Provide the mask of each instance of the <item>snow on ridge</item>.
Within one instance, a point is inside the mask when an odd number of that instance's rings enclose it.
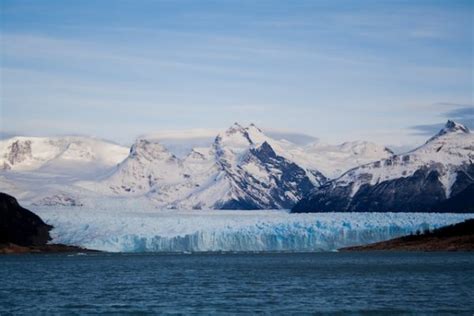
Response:
[[[171,211],[153,212],[125,211],[115,212],[111,211],[83,210],[76,212],[48,208],[37,210],[37,214],[54,227],[52,231],[53,242],[79,246],[106,251],[119,252],[162,252],[253,251],[257,252],[274,251],[300,252],[305,251],[333,251],[342,247],[370,243],[397,237],[403,235],[456,223],[474,217],[474,214],[393,213],[334,213],[290,214],[284,211],[233,211],[229,212],[215,211]]]
[[[318,170],[330,178],[334,178],[346,170],[357,165],[385,157],[384,153],[369,142],[351,142],[341,145],[314,146],[317,142],[305,146],[285,140],[272,138],[254,124],[244,127],[236,123],[228,130],[239,129],[247,134],[256,147],[266,141],[280,155],[296,163],[302,167],[312,170]],[[0,166],[5,159],[7,148],[14,140],[25,141],[31,141],[35,152],[35,158],[12,169],[20,171],[27,170],[33,171],[43,164],[59,156],[64,152],[64,158],[70,159],[76,157],[83,157],[82,161],[97,159],[102,160],[108,165],[114,165],[125,159],[128,149],[114,143],[97,138],[81,136],[47,137],[27,137],[20,136],[0,141]],[[210,147],[217,136],[227,132],[220,132],[216,129],[192,129],[190,130],[171,130],[143,135],[138,138],[159,143],[172,153],[176,153],[179,159],[184,159],[196,148]],[[239,144],[236,136],[236,144],[229,140],[228,145],[245,146],[246,142]],[[368,147],[358,152],[355,147]],[[100,150],[100,143],[105,143],[104,150]],[[346,148],[352,143],[353,149]],[[347,159],[350,154],[355,159]],[[72,144],[71,148],[67,148],[68,144]],[[84,148],[78,145],[84,143]],[[99,150],[99,154],[93,152]]]
[[[427,143],[432,141],[444,135],[449,134],[469,134],[470,132],[469,128],[466,126],[460,123],[450,120],[448,120],[444,127],[435,135],[427,141]]]
[[[277,207],[289,199],[295,202],[306,190],[299,192],[299,181],[304,181],[297,170],[301,168],[313,186],[319,185],[325,181],[324,173],[340,173],[348,166],[369,160],[384,157],[383,150],[376,150],[365,143],[344,144],[342,149],[335,147],[329,151],[325,148],[319,147],[313,151],[287,141],[276,140],[268,136],[259,128],[253,124],[246,126],[235,123],[228,129],[219,133],[210,144],[193,148],[180,157],[173,154],[167,145],[162,143],[164,138],[174,138],[180,141],[192,135],[169,132],[156,137],[139,137],[129,150],[114,144],[104,144],[104,148],[97,140],[85,138],[61,138],[61,146],[53,146],[54,154],[46,157],[40,166],[30,167],[30,173],[14,172],[5,175],[20,186],[11,194],[29,197],[28,203],[52,205],[56,201],[61,205],[68,203],[83,206],[88,205],[92,199],[100,199],[100,194],[109,197],[145,197],[156,203],[156,207],[183,208],[213,208],[233,200],[239,203],[251,200],[251,204],[266,203],[264,207]],[[282,184],[283,188],[276,187],[282,173],[281,167],[287,170],[285,174],[295,178]],[[273,152],[287,160],[288,164],[265,158]],[[28,145],[25,149],[20,148],[21,157],[30,157]],[[257,152],[265,142],[272,150]],[[42,141],[49,145],[55,138],[45,138]],[[195,136],[207,135],[205,131],[199,131]],[[65,174],[70,175],[66,182],[62,180]],[[42,178],[44,186],[37,187]],[[295,163],[298,168],[292,167],[289,163]],[[295,187],[291,181],[298,180]],[[324,169],[321,175],[319,166]],[[275,199],[281,202],[271,203]],[[42,152],[53,152],[47,149]]]
[[[438,172],[438,178],[444,189],[446,198],[449,198],[458,173],[462,172],[470,166],[474,161],[474,135],[463,125],[449,120],[443,128],[436,135],[432,137],[424,144],[410,151],[400,154],[395,154],[383,159],[360,165],[354,168],[348,170],[339,177],[329,183],[334,187],[352,185],[350,197],[354,197],[362,185],[367,184],[374,186],[383,182],[403,178],[412,177],[416,172],[426,170]]]
[[[134,197],[144,195],[154,201],[159,207],[178,208],[221,208],[235,208],[242,204],[255,208],[272,207],[288,207],[288,198],[295,203],[302,193],[298,191],[300,185],[307,186],[304,178],[305,170],[302,175],[297,167],[273,157],[273,150],[268,148],[269,139],[254,125],[243,127],[236,123],[227,130],[217,135],[213,144],[207,148],[195,148],[184,158],[176,157],[160,144],[159,140],[138,139],[132,147],[129,156],[117,167],[115,172],[97,182],[82,182],[77,184],[81,187],[105,194]],[[297,181],[293,183],[282,183],[279,188],[279,175],[286,172],[287,177]],[[277,191],[291,189],[295,192],[289,192],[286,199]]]
[[[251,123],[246,127],[236,122],[226,130],[220,131],[213,129],[201,129],[178,131],[166,131],[145,135],[143,139],[156,140],[161,143],[171,152],[184,159],[196,147],[208,147],[217,139],[225,139],[224,143],[229,147],[235,147],[234,152],[240,152],[251,143],[255,148],[266,142],[274,149],[277,154],[291,161],[308,170],[316,170],[322,172],[326,177],[333,178],[340,176],[344,172],[354,167],[384,158],[388,158],[392,152],[384,146],[366,141],[356,141],[346,142],[338,145],[324,144],[314,137],[304,144],[284,139],[285,134],[294,135],[288,132],[277,132],[264,130]]]
[[[337,183],[344,183],[349,184],[362,175],[367,174],[371,175],[369,182],[372,185],[384,181],[413,175],[416,171],[423,167],[438,166],[443,181],[446,185],[446,192],[449,193],[457,167],[462,165],[471,163],[474,159],[474,134],[459,127],[460,124],[453,123],[455,127],[451,129],[444,128],[438,134],[431,138],[424,144],[417,148],[406,153],[391,156],[385,159],[362,165],[353,169],[349,170],[338,179],[334,180]],[[448,120],[447,127],[451,125]]]
[[[118,163],[124,159],[128,153],[128,149],[114,143],[97,138],[81,136],[47,137],[31,137],[20,136],[7,139],[0,140],[0,168],[17,171],[34,171],[46,165],[50,166],[56,164],[63,165],[70,161],[74,161],[78,163],[96,163],[97,165],[110,166]]]

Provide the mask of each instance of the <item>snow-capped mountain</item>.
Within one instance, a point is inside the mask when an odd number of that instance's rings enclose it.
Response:
[[[30,204],[37,204],[53,206],[59,205],[76,206],[81,205],[80,199],[90,194],[90,192],[82,192],[76,189],[75,182],[82,180],[94,180],[108,173],[115,168],[117,164],[127,157],[129,149],[107,141],[88,137],[68,136],[64,137],[15,137],[0,141],[0,191],[10,193]]]
[[[387,157],[391,154],[386,148],[366,142],[353,142],[335,146],[323,144],[317,140],[313,143],[302,146],[281,138],[277,139],[270,137],[253,124],[244,127],[236,123],[227,130],[218,134],[212,143],[207,146],[193,148],[188,154],[177,156],[157,138],[139,138],[130,149],[104,141],[83,137],[40,138],[36,137],[14,137],[0,143],[1,165],[4,169],[0,174],[1,179],[0,189],[15,195],[34,205],[96,205],[100,199],[118,198],[125,204],[126,200],[153,204],[157,208],[202,209],[239,209],[290,208],[305,195],[331,178],[342,173],[343,169]]]
[[[286,142],[280,143],[281,150],[287,158],[306,168],[318,170],[330,179],[334,179],[338,177],[348,170],[364,164],[389,157],[393,155],[392,151],[386,147],[378,145],[374,143],[365,141],[357,141],[347,142],[337,145],[326,144],[318,141],[302,147]]]
[[[311,170],[318,170],[326,177],[332,179],[336,178],[346,171],[357,166],[381,159],[390,157],[393,153],[390,149],[374,143],[365,141],[351,141],[336,145],[327,144],[314,137],[308,135],[270,129],[263,129],[257,128],[253,123],[248,126],[250,134],[252,128],[257,129],[265,135],[265,139],[278,154],[296,163],[303,168]],[[180,158],[184,158],[196,148],[202,148],[211,146],[219,132],[212,129],[197,129],[195,130],[173,131],[166,131],[144,135],[142,138],[152,142],[158,142],[175,155]]]
[[[254,125],[244,128],[236,124],[224,133],[218,135],[208,154],[214,162],[210,170],[214,172],[202,185],[198,183],[198,188],[189,194],[183,201],[178,204],[191,206],[195,208],[245,209],[280,208],[289,208],[305,193],[324,180],[324,176],[315,171],[311,173],[276,153],[268,141],[267,137]]]
[[[474,185],[474,136],[467,127],[449,120],[442,130],[417,149],[401,155],[396,155],[351,169],[338,178],[327,183],[316,189],[302,200],[293,208],[293,212],[357,211],[355,212],[370,211],[418,212],[427,211],[468,211],[460,207],[455,207],[454,203],[460,194],[464,195],[468,192],[472,192]],[[471,197],[471,205],[474,205],[474,197]]]
[[[96,173],[98,168],[107,168],[115,165],[124,159],[128,153],[128,149],[124,147],[105,141],[93,138],[85,137],[14,137],[0,141],[0,168],[4,170],[21,171],[34,171],[60,173],[64,174],[73,171],[77,171],[80,165],[82,173],[87,173],[88,169],[84,169],[86,166]]]
[[[182,166],[180,160],[166,150],[163,146],[158,143],[142,139],[138,139],[132,146],[128,156],[103,183],[110,183],[110,187],[115,193],[143,194],[148,192],[153,186],[159,182],[170,181],[180,181],[180,170]]]
[[[139,140],[133,145],[129,155],[110,176],[98,182],[80,183],[82,187],[105,193],[111,193],[123,196],[134,196],[145,195],[161,207],[175,208],[212,209],[243,209],[288,208],[292,206],[307,192],[324,181],[325,177],[316,170],[307,170],[279,155],[269,143],[270,139],[254,125],[245,128],[235,124],[226,131],[217,136],[212,146],[205,148],[196,148],[183,159],[179,159],[158,143],[147,140]]]
[[[222,130],[218,129],[204,128],[199,128],[195,129],[173,130],[164,130],[139,136],[139,138],[158,142],[176,156],[183,159],[186,156],[195,148],[208,147],[212,145],[217,134],[219,134]],[[277,141],[281,141],[302,147],[316,142],[319,138],[305,134],[276,129],[263,129],[264,134],[270,138]]]

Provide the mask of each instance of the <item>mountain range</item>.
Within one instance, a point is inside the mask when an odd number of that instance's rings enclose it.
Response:
[[[172,146],[150,136],[137,139],[130,149],[104,140],[86,137],[14,137],[0,141],[0,190],[15,195],[26,203],[41,206],[58,206],[93,207],[98,204],[150,206],[161,209],[291,209],[295,212],[358,211],[426,211],[435,206],[441,211],[448,209],[455,203],[470,190],[474,176],[473,158],[474,146],[473,136],[465,126],[449,121],[443,130],[417,149],[402,155],[396,155],[386,147],[363,141],[349,142],[338,145],[324,144],[316,138],[305,144],[279,137],[274,133],[266,133],[253,124],[245,127],[236,123],[216,136],[213,142],[177,153]]]
[[[382,211],[399,212],[451,212],[474,211],[474,145],[474,136],[467,127],[452,121],[448,121],[443,129],[421,146],[404,154],[396,155],[359,166],[348,171],[339,177],[327,182],[313,191],[295,205],[292,212],[321,212],[344,211],[351,212]]]

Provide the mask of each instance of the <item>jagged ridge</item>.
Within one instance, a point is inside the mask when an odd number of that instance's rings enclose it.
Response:
[[[362,212],[368,211],[373,212],[389,211],[396,212],[425,212],[429,211],[450,212],[474,212],[474,204],[472,200],[464,200],[464,208],[456,207],[459,203],[455,196],[461,196],[474,182],[474,136],[467,127],[449,120],[445,126],[438,134],[431,138],[422,146],[406,154],[398,155],[358,167],[348,171],[339,178],[331,181],[316,189],[310,194],[304,198],[293,208],[293,212],[326,212],[339,211]],[[456,203],[444,202],[449,199],[456,199]]]
[[[0,154],[12,167],[0,175],[2,179],[0,188],[19,196],[31,205],[60,206],[96,206],[102,198],[115,197],[127,204],[135,200],[139,206],[146,200],[157,208],[206,209],[233,209],[290,208],[307,193],[328,180],[327,173],[332,176],[347,168],[388,156],[390,152],[384,147],[365,142],[350,142],[335,146],[318,142],[303,147],[282,139],[276,140],[268,136],[254,124],[244,127],[236,123],[227,130],[219,134],[210,147],[195,148],[185,157],[176,157],[154,138],[139,138],[125,154],[125,148],[112,144],[82,137],[44,138],[14,138],[0,142]]]

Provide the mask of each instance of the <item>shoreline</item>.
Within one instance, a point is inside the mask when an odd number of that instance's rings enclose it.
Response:
[[[32,254],[55,253],[101,253],[102,251],[83,248],[81,247],[67,245],[61,244],[50,244],[35,246],[23,246],[11,243],[7,243],[3,244],[0,244],[0,255],[17,254]]]
[[[370,244],[357,246],[347,247],[338,250],[342,252],[357,251],[422,251],[426,252],[445,251],[474,251],[474,219],[469,219],[460,223],[442,227],[437,229],[420,234],[410,235]]]

